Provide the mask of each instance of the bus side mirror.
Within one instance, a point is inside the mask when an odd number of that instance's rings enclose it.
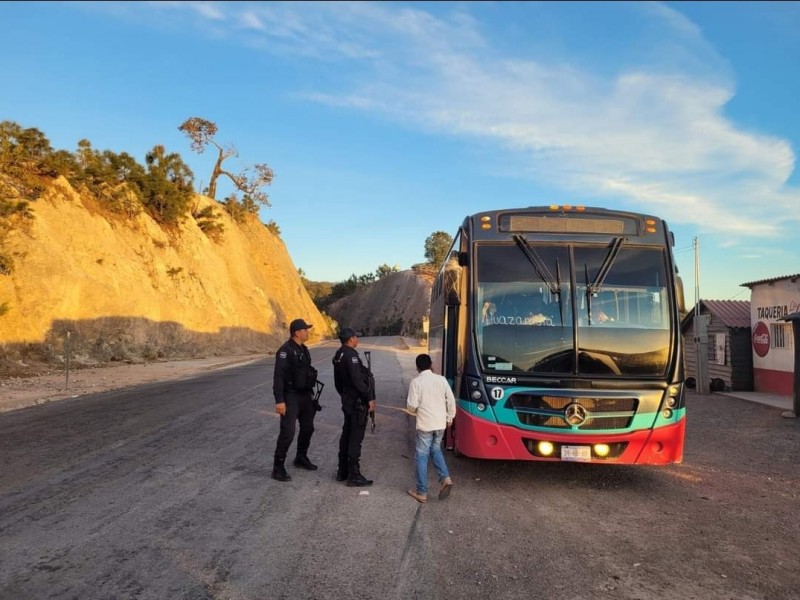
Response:
[[[459,252],[458,255],[458,264],[463,267],[468,265],[468,253],[466,252]]]
[[[461,304],[460,298],[461,276],[463,270],[460,264],[460,255],[458,260],[450,260],[446,263],[444,273],[444,292],[445,304],[448,306],[456,306]]]
[[[687,313],[684,295],[684,289],[682,279],[680,276],[676,276],[676,293],[679,316],[682,320]]]

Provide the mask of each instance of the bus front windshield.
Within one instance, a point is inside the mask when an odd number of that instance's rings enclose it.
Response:
[[[479,355],[485,371],[541,374],[627,376],[663,376],[668,365],[671,336],[667,266],[664,248],[622,246],[613,251],[607,246],[519,244],[484,244],[477,247],[475,302],[473,309]]]

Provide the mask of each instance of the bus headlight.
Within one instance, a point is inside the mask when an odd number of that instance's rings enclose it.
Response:
[[[472,399],[476,401],[480,400],[482,398],[482,394],[480,390],[474,390],[471,394]]]
[[[673,413],[674,412],[670,409],[665,409],[662,413],[663,418],[665,419],[669,419],[672,417]]]
[[[478,403],[477,406],[477,410],[481,412],[485,410],[486,409],[486,405],[483,403]]]
[[[673,396],[669,396],[666,401],[666,405],[670,408],[674,408],[675,407],[677,403],[677,399]]]
[[[551,442],[545,441],[540,441],[537,446],[538,452],[543,456],[549,456],[553,454],[554,450],[554,446]]]
[[[610,452],[610,447],[606,444],[594,444],[593,449],[594,453],[599,457],[607,457]]]

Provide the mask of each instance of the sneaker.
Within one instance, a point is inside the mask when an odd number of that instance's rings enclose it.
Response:
[[[447,498],[452,490],[453,483],[450,477],[446,477],[442,482],[440,491],[438,497],[439,500],[443,500]]]
[[[427,495],[418,493],[417,491],[413,489],[407,490],[407,494],[416,500],[420,503],[427,503]]]

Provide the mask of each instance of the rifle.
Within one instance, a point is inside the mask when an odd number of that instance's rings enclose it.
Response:
[[[321,396],[324,385],[321,381],[315,381],[315,389],[314,394],[312,400],[312,405],[317,412],[322,410],[319,400]]]
[[[369,384],[371,395],[374,399],[375,394],[374,383],[374,377],[371,370],[371,351],[363,351],[367,362],[367,369],[369,376]],[[371,433],[375,433],[376,426],[375,417],[375,411],[368,413],[371,424]]]

